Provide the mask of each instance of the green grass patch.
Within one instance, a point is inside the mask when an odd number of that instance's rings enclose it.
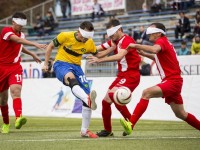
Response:
[[[133,134],[129,136],[125,137],[122,136],[123,129],[120,124],[118,119],[113,119],[112,121],[114,137],[93,139],[85,138],[81,138],[80,135],[81,119],[63,118],[49,118],[29,117],[26,125],[19,130],[14,128],[14,117],[11,117],[10,128],[10,134],[4,134],[0,133],[0,149],[5,150],[60,150],[64,149],[69,150],[123,150],[171,150],[196,150],[200,149],[200,132],[191,127],[185,122],[167,121],[153,121],[143,120],[139,121],[134,130]],[[92,119],[91,123],[90,130],[94,132],[97,132],[103,129],[102,119]]]

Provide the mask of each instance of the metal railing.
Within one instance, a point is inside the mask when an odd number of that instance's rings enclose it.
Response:
[[[55,0],[50,0],[46,1],[37,5],[27,9],[23,11],[26,15],[27,16],[28,24],[25,28],[28,28],[34,23],[36,14],[40,14],[43,18],[44,17],[47,11],[51,11],[53,10],[52,7],[54,6],[55,2]],[[11,24],[12,21],[11,20],[12,16],[9,16],[5,18],[0,20],[0,26],[12,25]]]

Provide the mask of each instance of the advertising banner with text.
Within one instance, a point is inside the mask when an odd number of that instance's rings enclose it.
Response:
[[[92,7],[94,3],[93,0],[71,0],[71,4],[72,8],[71,7],[72,11],[71,9],[72,13],[72,15],[76,15],[89,14],[92,12],[93,8],[94,7]],[[125,9],[125,0],[98,0],[98,1],[102,6],[102,7],[104,10],[105,11],[117,10],[121,9]],[[61,10],[60,7],[59,0],[56,5],[55,12],[57,16],[62,16]]]

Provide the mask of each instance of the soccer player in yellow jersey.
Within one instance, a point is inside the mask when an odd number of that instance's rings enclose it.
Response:
[[[84,137],[97,138],[97,135],[88,130],[90,122],[91,116],[91,110],[96,110],[97,106],[95,102],[96,96],[96,91],[90,91],[89,85],[87,80],[81,68],[81,63],[82,55],[86,53],[92,54],[98,57],[102,57],[106,55],[110,51],[98,53],[95,45],[92,39],[94,32],[94,28],[91,22],[85,21],[80,24],[78,31],[66,32],[62,32],[48,45],[45,56],[45,60],[44,65],[42,69],[44,71],[48,71],[48,60],[50,59],[51,53],[54,47],[58,47],[57,54],[55,58],[55,62],[53,66],[54,71],[58,80],[62,82],[65,85],[70,87],[72,92],[75,96],[83,101],[82,114],[82,119],[81,136]]]

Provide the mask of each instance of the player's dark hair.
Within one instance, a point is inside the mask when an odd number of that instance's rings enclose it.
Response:
[[[11,17],[13,18],[16,18],[27,19],[26,15],[22,12],[18,12],[14,13],[15,14]]]
[[[154,25],[155,27],[160,29],[164,31],[165,33],[166,31],[166,30],[165,26],[161,23],[152,23],[150,26]]]
[[[165,26],[161,23],[152,23],[150,26],[154,25],[155,27],[164,31],[165,33],[166,31],[166,30]],[[163,33],[162,35],[164,35]]]
[[[88,21],[85,21],[80,24],[80,28],[84,30],[85,29],[87,29],[89,31],[93,31],[94,29],[94,27],[92,23]]]
[[[107,27],[107,29],[113,27],[120,25],[120,21],[116,19],[112,19],[108,22]]]

